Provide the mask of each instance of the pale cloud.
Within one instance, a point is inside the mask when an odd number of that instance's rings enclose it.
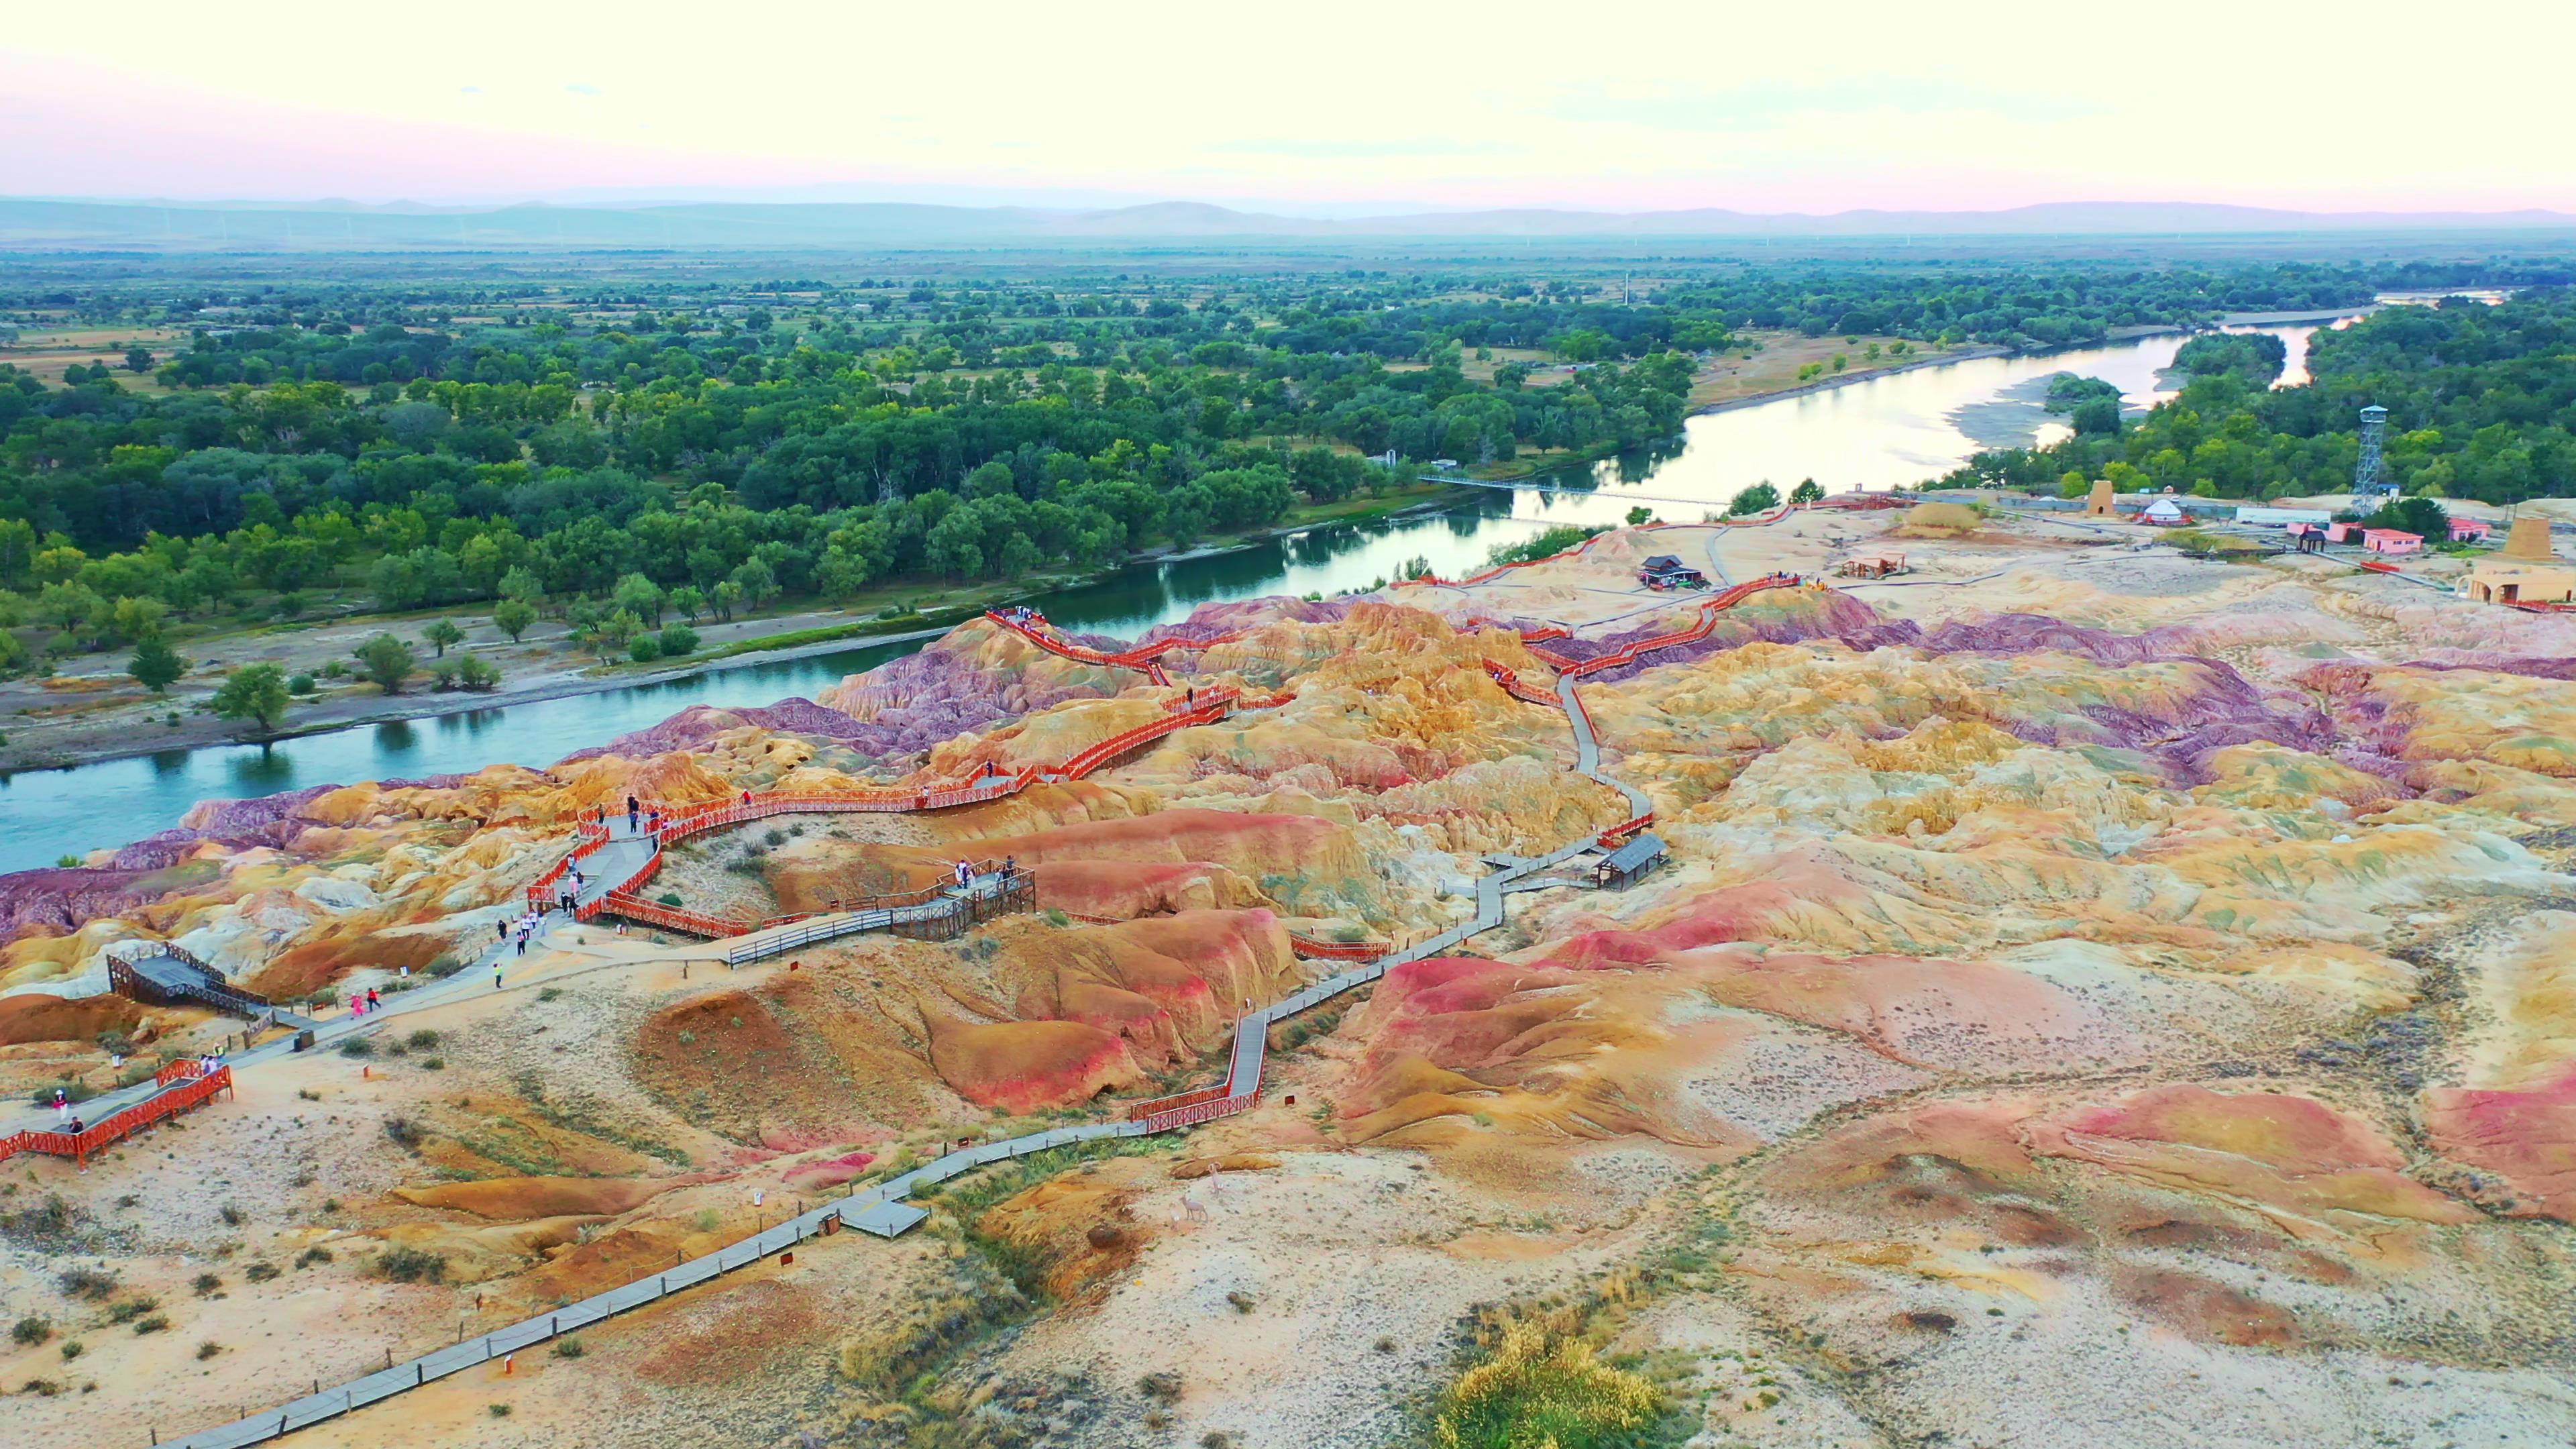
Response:
[[[2123,11],[2036,0],[1847,0],[1816,6],[1640,0],[1521,7],[1308,0],[1289,11],[1157,1],[1084,6],[987,0],[962,38],[953,11],[789,0],[730,17],[697,4],[633,3],[609,26],[581,7],[447,0],[435,20],[377,7],[242,0],[224,7],[147,5],[148,22],[78,6],[16,6],[0,38],[0,193],[471,199],[592,187],[939,183],[1315,200],[1749,210],[2007,206],[2049,199],[2187,199],[2335,208],[2576,208],[2558,61],[2576,47],[2576,6],[2456,0],[2440,13],[2446,34],[2512,38],[2446,43],[2419,61],[2400,42],[2424,12],[2376,0],[2179,0]]]

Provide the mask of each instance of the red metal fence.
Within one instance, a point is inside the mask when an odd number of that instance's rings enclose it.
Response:
[[[117,1112],[77,1133],[46,1130],[23,1131],[0,1139],[0,1161],[24,1151],[37,1151],[82,1161],[111,1144],[181,1112],[192,1109],[218,1093],[232,1089],[231,1068],[219,1067],[210,1073],[201,1072],[193,1060],[166,1064],[156,1075],[156,1083],[166,1089],[140,1103]]]
[[[1795,585],[1795,575],[1776,573],[1728,589],[1700,604],[1700,618],[1685,628],[1631,643],[1612,653],[1583,660],[1573,659],[1542,647],[1532,646],[1530,652],[1556,669],[1561,676],[1579,677],[1636,662],[1638,656],[1706,638],[1715,628],[1717,616],[1758,592]]]

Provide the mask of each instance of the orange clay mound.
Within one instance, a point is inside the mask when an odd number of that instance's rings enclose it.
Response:
[[[781,1373],[827,1347],[841,1329],[825,1312],[819,1291],[804,1282],[771,1279],[749,1281],[712,1290],[707,1301],[657,1327],[651,1352],[634,1367],[638,1377],[651,1384],[704,1390],[738,1386]]]
[[[1148,1238],[1128,1212],[1136,1192],[1124,1183],[1137,1169],[1124,1167],[1093,1174],[1069,1174],[1035,1186],[988,1209],[977,1222],[980,1230],[1029,1250],[1037,1259],[1038,1275],[1047,1292],[1060,1302],[1078,1299],[1084,1291],[1115,1277],[1133,1264]]]
[[[913,891],[948,880],[953,856],[924,847],[865,842],[828,841],[770,855],[763,871],[783,913],[822,911],[837,903]]]
[[[1429,1148],[1458,1144],[1468,1125],[1541,1140],[1602,1140],[1636,1133],[1705,1155],[1734,1156],[1777,1134],[1784,1120],[1725,1100],[1706,1083],[1749,1077],[1756,1062],[1779,1051],[1778,1030],[1744,1013],[1714,1013],[1688,1002],[1693,993],[1668,973],[1583,972],[1473,958],[1435,958],[1395,968],[1345,1029],[1369,1043],[1359,1073],[1337,1100],[1347,1140]],[[1810,1062],[1810,1075],[1824,1077],[1823,1065]]]
[[[2125,1268],[2114,1275],[2113,1284],[2118,1296],[2147,1318],[2173,1326],[2196,1341],[2224,1343],[2241,1347],[2292,1348],[2303,1341],[2295,1319],[2288,1311],[2213,1280],[2194,1274],[2155,1269]]]
[[[1223,866],[1198,861],[1178,864],[1067,860],[1032,865],[1040,906],[1082,915],[1123,919],[1201,909],[1246,907],[1264,904],[1264,898],[1250,882]]]
[[[1121,1035],[1077,1021],[1030,1021],[977,1024],[931,1018],[930,1061],[942,1080],[971,1102],[1020,1114],[1083,1102],[1102,1091],[1130,1086],[1144,1077]]]
[[[2037,1154],[2081,1160],[2179,1190],[2218,1194],[2272,1218],[2294,1232],[2324,1223],[2365,1230],[2370,1219],[2409,1219],[2430,1223],[2464,1223],[2479,1219],[2472,1209],[2403,1175],[2404,1158],[2378,1130],[2323,1103],[2302,1097],[2261,1092],[2221,1093],[2190,1085],[2157,1086],[2110,1104],[2078,1108],[2029,1125],[2026,1138]]]
[[[2534,1090],[2435,1089],[2426,1094],[2427,1124],[2434,1141],[2445,1155],[2499,1174],[2511,1184],[2518,1197],[2509,1211],[2523,1216],[2548,1215],[2576,1222],[2576,1070]]]
[[[422,970],[446,954],[448,940],[429,934],[382,935],[356,918],[346,918],[324,934],[312,935],[273,958],[243,983],[252,991],[276,1001],[306,995],[325,987],[349,970],[367,968]]]
[[[1782,858],[1756,882],[1692,895],[1668,913],[1657,912],[1658,923],[1643,930],[1586,932],[1552,945],[1548,957],[1551,963],[1582,967],[1612,964],[1645,964],[1674,959],[1677,953],[1719,943],[1784,936],[1794,939],[1846,934],[1832,925],[1820,930],[1803,929],[1808,922],[1850,915],[1867,916],[1880,908],[1869,891],[1813,860]]]
[[[392,1195],[415,1205],[463,1212],[495,1221],[516,1221],[568,1215],[606,1216],[627,1212],[659,1194],[704,1179],[691,1177],[654,1180],[597,1178],[529,1177],[397,1187]]]
[[[637,1077],[649,1090],[713,1130],[735,1138],[783,1148],[810,1146],[850,1132],[859,1116],[847,1090],[850,1073],[824,1034],[833,1023],[832,1002],[815,1000],[816,987],[793,975],[758,992],[720,991],[654,1012],[637,1035]]]
[[[133,1001],[110,994],[72,1000],[50,994],[30,993],[0,998],[0,1046],[53,1041],[86,1041],[102,1032],[132,1033],[141,1022],[141,1012]]]
[[[1100,927],[1023,933],[1013,940],[1003,978],[1014,990],[1016,1015],[1082,1022],[1124,1038],[1140,1059],[1161,1066],[1223,1045],[1246,1001],[1264,1005],[1297,988],[1306,979],[1274,914],[1257,909],[1245,911],[1194,911]]]
[[[1203,809],[1172,809],[1134,818],[1096,821],[980,842],[982,852],[1013,855],[1024,865],[1073,860],[1101,860],[1156,863],[1215,863],[1252,878],[1276,872],[1343,880],[1366,873],[1361,854],[1347,829],[1333,821],[1306,815],[1240,813]]]

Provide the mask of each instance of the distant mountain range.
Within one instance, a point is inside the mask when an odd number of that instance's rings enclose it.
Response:
[[[1330,218],[1240,211],[1203,203],[1167,202],[1099,209],[840,202],[444,207],[414,203],[103,201],[0,198],[0,248],[11,250],[368,250],[672,248],[777,250],[1067,246],[1114,242],[1501,239],[2189,236],[2437,231],[2576,230],[2576,215],[2557,212],[2307,212],[2197,203],[2054,203],[1994,211],[1848,211],[1824,215],[1747,213],[1713,208],[1624,214],[1541,208]]]

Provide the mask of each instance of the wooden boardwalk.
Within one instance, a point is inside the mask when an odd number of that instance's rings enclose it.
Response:
[[[1511,886],[1604,845],[1602,836],[1586,835],[1538,856],[1506,859],[1477,881],[1474,917],[1423,940],[1323,980],[1238,1020],[1223,1089],[1186,1094],[1173,1106],[1132,1120],[1067,1127],[959,1149],[919,1168],[810,1209],[717,1251],[547,1313],[480,1335],[234,1422],[164,1442],[187,1449],[229,1449],[260,1443],[645,1306],[786,1251],[840,1226],[892,1238],[923,1220],[927,1213],[905,1201],[915,1190],[991,1164],[1099,1139],[1174,1131],[1248,1110],[1259,1102],[1269,1028],[1380,978],[1395,967],[1444,954],[1503,921]],[[1575,740],[1577,773],[1621,794],[1631,808],[1628,828],[1652,818],[1652,801],[1643,791],[1602,771],[1597,736],[1571,674],[1560,674],[1553,693]],[[1629,647],[1627,656],[1705,636],[1703,628]],[[588,881],[603,894],[625,879],[611,865]],[[1738,597],[1772,584],[1766,580],[1728,592]],[[649,862],[659,843],[630,836],[641,845]],[[1538,691],[1512,691],[1525,700]]]

